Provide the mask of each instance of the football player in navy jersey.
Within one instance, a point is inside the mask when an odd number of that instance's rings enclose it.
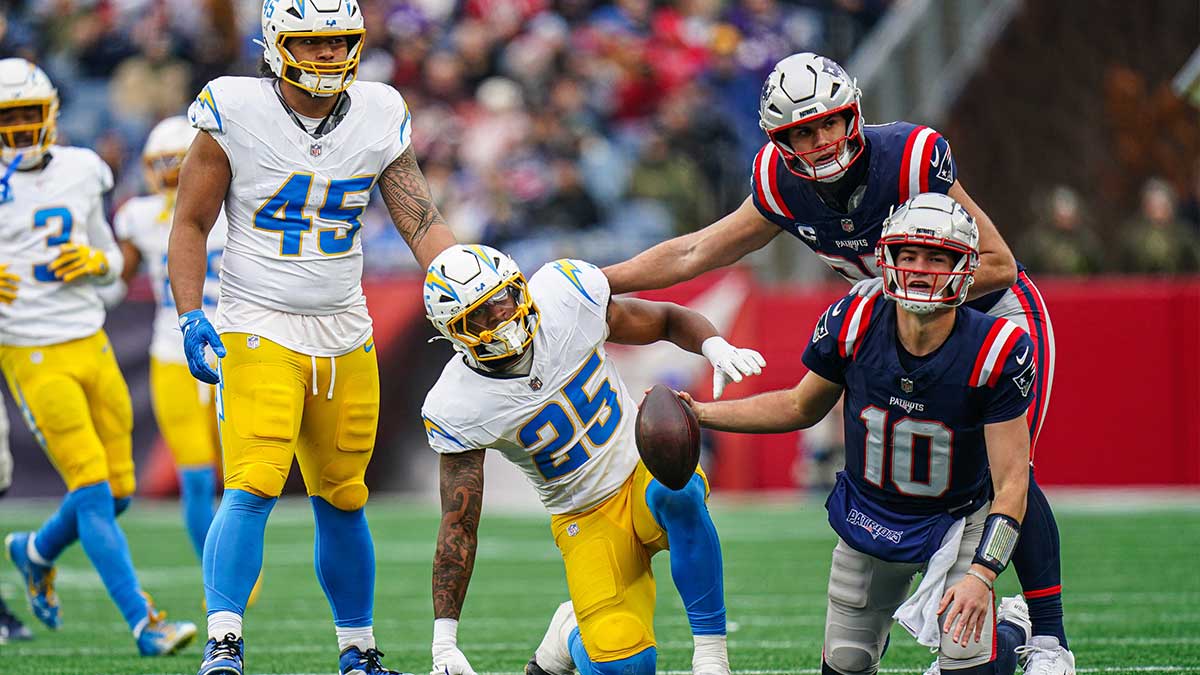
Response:
[[[1026,510],[1029,436],[1025,421],[1037,368],[1032,339],[1012,321],[958,306],[966,299],[979,263],[977,225],[962,207],[945,195],[923,193],[903,204],[884,224],[877,249],[884,275],[883,289],[839,299],[820,318],[802,359],[810,371],[796,387],[734,401],[699,403],[682,393],[704,427],[735,432],[776,433],[808,427],[822,419],[845,393],[844,422],[847,444],[846,463],[826,504],[830,523],[839,538],[831,560],[822,673],[876,673],[895,617],[924,645],[939,647],[939,667],[946,672],[977,675],[1012,674],[1029,634],[1028,610],[1019,598],[1005,599],[996,613],[992,585],[1012,557]],[[922,583],[907,602],[911,581],[923,571]]]
[[[1047,410],[1055,363],[1054,333],[1042,297],[1009,250],[993,223],[961,185],[948,142],[932,128],[900,121],[881,125],[865,125],[860,109],[860,90],[838,63],[817,54],[800,53],[780,61],[766,81],[760,103],[760,125],[770,138],[754,160],[751,193],[738,209],[709,226],[662,243],[625,262],[604,268],[614,294],[670,286],[731,263],[766,245],[783,230],[802,240],[815,254],[854,285],[856,297],[866,297],[883,283],[876,249],[884,221],[892,209],[919,193],[932,192],[949,195],[971,215],[979,229],[979,262],[966,306],[1013,321],[1029,334],[1039,366],[1026,419],[1031,451],[1028,518],[1013,562],[1033,619],[1033,635],[1024,668],[1039,675],[1072,675],[1074,658],[1068,650],[1062,611],[1059,532],[1050,506],[1032,476],[1032,454]]]

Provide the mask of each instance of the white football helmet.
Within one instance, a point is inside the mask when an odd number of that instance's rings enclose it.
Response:
[[[778,63],[764,84],[760,101],[760,126],[783,155],[786,165],[795,175],[811,180],[830,182],[840,177],[862,153],[864,146],[862,135],[863,122],[860,106],[861,93],[854,81],[836,61],[814,53],[806,52],[789,56]],[[848,118],[846,135],[835,141],[802,153],[796,153],[788,142],[786,131],[792,127],[811,122],[832,114],[846,114]],[[816,159],[831,149],[839,149],[835,156],[818,164]]]
[[[7,166],[17,162],[17,169],[26,169],[38,165],[57,138],[56,124],[59,107],[59,100],[57,91],[45,73],[37,66],[21,58],[0,59],[0,111],[27,108],[40,108],[40,119],[33,121],[31,116],[27,119],[5,121],[0,118],[0,160]],[[18,113],[1,112],[5,115],[14,115]]]
[[[496,361],[524,353],[531,343],[540,323],[540,314],[530,295],[527,281],[514,260],[506,254],[487,246],[458,244],[450,247],[438,255],[428,268],[423,291],[427,317],[444,337],[476,368],[494,365]],[[495,313],[507,311],[509,303],[512,307],[511,313],[497,323],[492,317]]]
[[[184,116],[173,116],[160,121],[151,131],[142,152],[142,158],[146,181],[153,191],[159,192],[177,187],[180,168],[184,157],[198,132]]]
[[[979,234],[975,221],[965,209],[949,196],[938,193],[922,193],[913,197],[897,208],[884,220],[876,253],[884,278],[883,292],[905,309],[916,314],[929,314],[940,308],[956,307],[965,301],[979,262],[978,244]],[[928,272],[898,264],[900,250],[907,245],[944,250],[956,260],[949,271]],[[932,277],[927,288],[915,289],[910,287],[913,275]]]
[[[265,61],[276,76],[316,96],[325,97],[334,95],[347,89],[356,79],[365,36],[364,21],[357,0],[264,0],[261,21],[263,40],[258,43],[263,47]],[[343,36],[347,39],[347,56],[345,60],[333,62],[297,61],[284,44],[287,38],[326,37]]]

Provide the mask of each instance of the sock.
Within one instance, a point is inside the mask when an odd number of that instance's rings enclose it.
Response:
[[[209,466],[179,469],[179,480],[183,515],[186,528],[198,558],[202,558],[205,538],[214,516],[213,502],[216,480],[215,468]]]
[[[59,507],[34,535],[30,540],[28,554],[35,563],[51,566],[64,549],[77,540],[76,510],[78,502],[77,491],[66,493]]]
[[[320,497],[312,496],[311,501],[315,518],[314,563],[318,579],[332,609],[335,626],[342,628],[368,627],[372,626],[375,562],[373,543],[363,508],[352,511],[339,510]]]
[[[656,671],[656,664],[657,656],[655,647],[649,647],[634,655],[621,660],[606,662],[595,662],[591,660],[584,646],[579,629],[575,628],[572,632],[569,639],[569,648],[580,675],[654,675]]]
[[[373,634],[373,627],[368,626],[364,627],[335,627],[338,644],[339,653],[344,651],[350,647],[356,647],[361,651],[365,651],[369,649],[376,648],[375,638]]]
[[[244,615],[246,603],[261,570],[263,555],[263,539],[267,519],[278,498],[260,497],[244,490],[228,489],[224,494],[204,544],[202,563],[207,610],[209,615],[219,612],[231,612],[239,616]]]
[[[1066,649],[1067,643],[1063,621],[1063,611],[1061,595],[1061,554],[1058,527],[1046,497],[1035,481],[1031,469],[1026,512],[1013,558],[1013,563],[1027,603],[1033,628],[1033,635],[1055,636]]]
[[[67,493],[58,509],[31,538],[27,553],[35,563],[50,567],[63,550],[78,540],[77,517],[77,501],[70,496],[74,493]],[[114,516],[119,516],[131,505],[132,497],[113,498]]]
[[[228,611],[218,611],[210,613],[207,618],[208,628],[208,637],[218,641],[223,640],[227,634],[233,634],[236,639],[242,637],[242,615]]]
[[[719,539],[705,503],[705,485],[700,475],[694,475],[682,491],[672,491],[653,479],[646,489],[646,501],[656,521],[668,534],[672,577],[686,610],[693,635],[724,635],[726,631],[726,609],[724,600],[722,558]]]
[[[1001,621],[996,626],[997,641],[996,650],[996,658],[993,663],[995,675],[1014,675],[1018,660],[1014,649],[1025,644],[1029,637],[1021,627],[1009,621]]]
[[[693,673],[700,672],[706,672],[710,670],[725,673],[729,672],[729,664],[726,635],[694,635],[694,649],[692,663]]]
[[[110,596],[132,630],[147,617],[148,607],[137,580],[126,539],[115,518],[114,503],[109,483],[100,483],[73,491],[68,497],[76,502],[75,509],[79,536],[83,549],[101,578]]]

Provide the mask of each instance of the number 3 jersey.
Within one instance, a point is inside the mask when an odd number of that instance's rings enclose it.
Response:
[[[215,327],[221,332],[246,332],[260,335],[293,350],[316,356],[342,355],[366,342],[372,329],[362,288],[361,216],[381,173],[409,147],[412,123],[405,101],[395,89],[383,83],[355,82],[344,95],[341,120],[319,139],[303,129],[282,102],[273,78],[221,77],[209,83],[188,109],[191,125],[211,135],[226,153],[232,174],[224,205],[229,227]]]
[[[488,375],[469,367],[461,357],[452,358],[427,396],[422,411],[430,446],[442,454],[485,448],[496,448],[527,475],[550,514],[562,514],[583,511],[614,494],[627,480],[639,461],[634,439],[636,405],[603,348],[608,334],[606,315],[610,291],[606,277],[595,267],[582,261],[562,260],[544,265],[528,282],[532,299],[542,317],[532,343],[533,362],[528,376]]]
[[[130,242],[140,253],[147,267],[157,307],[155,313],[150,351],[151,356],[161,361],[176,363],[186,363],[176,309],[167,272],[167,255],[173,212],[173,206],[165,195],[156,194],[130,199],[120,208],[114,218],[114,229],[119,240]],[[207,238],[206,273],[203,294],[203,307],[210,312],[217,304],[221,263],[226,236],[226,220],[222,211]]]
[[[821,377],[844,385],[845,475],[867,500],[895,512],[909,514],[947,512],[974,501],[980,503],[990,498],[990,480],[984,433],[984,425],[1007,421],[1026,414],[1037,367],[1030,338],[1016,323],[960,306],[952,332],[942,346],[927,357],[901,359],[902,350],[897,333],[896,304],[878,293],[867,297],[847,296],[836,302],[821,316],[802,358],[804,365]]]
[[[0,344],[15,346],[40,346],[60,343],[89,336],[101,329],[105,318],[103,303],[94,289],[94,283],[110,283],[122,269],[122,259],[105,216],[103,197],[113,186],[113,176],[107,164],[91,150],[76,147],[54,146],[49,150],[49,162],[37,171],[14,171],[8,179],[8,200],[0,202],[0,264],[7,266],[7,271],[20,277],[16,301],[7,305],[0,302]],[[47,267],[58,255],[63,245],[70,242],[87,245],[105,252],[109,267],[108,276],[63,283]]]

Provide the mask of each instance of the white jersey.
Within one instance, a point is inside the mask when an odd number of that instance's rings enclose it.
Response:
[[[618,491],[636,467],[638,458],[633,431],[637,408],[604,348],[608,333],[606,314],[610,290],[606,277],[595,267],[582,261],[560,260],[543,266],[530,280],[530,294],[542,317],[533,341],[533,362],[529,376],[492,378],[471,368],[458,355],[450,361],[426,398],[422,411],[429,442],[438,453],[454,453],[483,448],[497,449],[525,473],[551,514],[577,513],[592,507]]]
[[[164,194],[156,194],[130,199],[120,208],[114,218],[114,228],[118,239],[130,242],[140,253],[150,275],[156,306],[150,355],[161,362],[186,363],[177,312],[167,272],[167,254],[173,211]],[[210,232],[207,242],[207,261],[202,305],[211,312],[217,305],[220,271],[226,236],[226,221],[222,211]]]
[[[43,169],[32,171],[14,171],[9,178],[9,200],[0,204],[0,263],[20,278],[16,300],[10,305],[0,304],[0,344],[15,346],[41,346],[61,343],[89,336],[101,329],[105,318],[104,306],[93,285],[111,283],[121,272],[122,258],[105,217],[103,195],[113,187],[113,176],[105,162],[91,150],[76,147],[54,146],[49,151],[50,159]],[[86,245],[104,251],[110,270],[103,278],[91,277],[63,284],[47,267],[59,254],[61,246],[69,242]]]
[[[316,356],[337,356],[363,345],[371,333],[371,323],[361,285],[363,263],[359,220],[380,175],[410,144],[412,123],[405,102],[396,90],[383,83],[356,82],[347,90],[349,109],[333,130],[317,139],[297,124],[275,90],[272,78],[222,77],[209,83],[189,108],[191,125],[210,134],[225,151],[233,175],[224,203],[228,233],[215,326],[219,332],[245,332],[260,335],[293,350]]]

